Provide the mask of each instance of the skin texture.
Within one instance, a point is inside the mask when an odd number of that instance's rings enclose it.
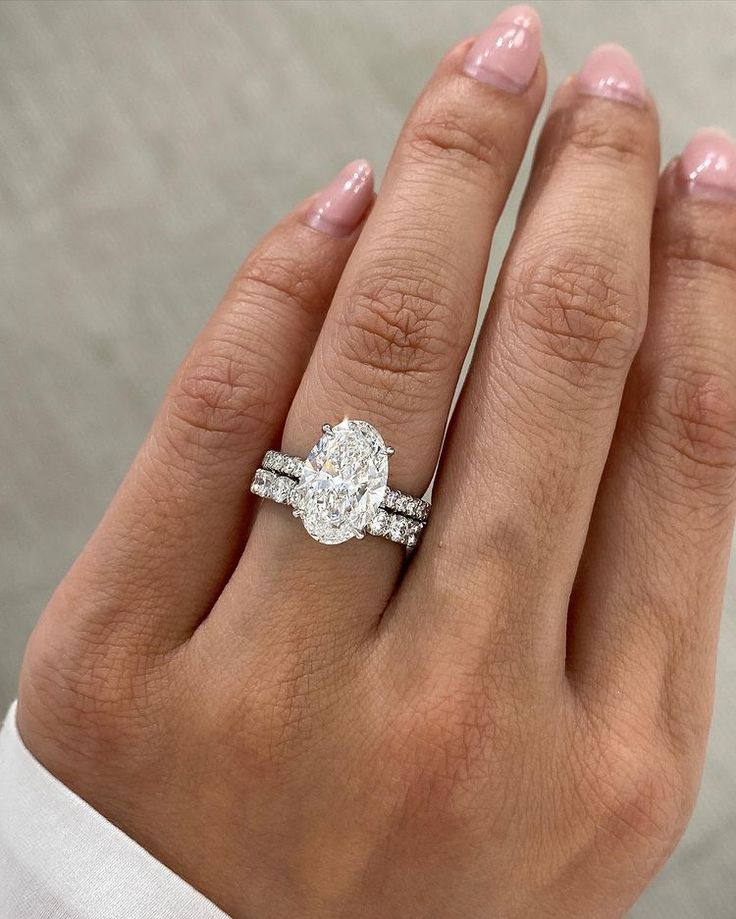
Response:
[[[234,917],[506,919],[622,916],[675,846],[694,804],[708,729],[717,631],[736,495],[736,207],[732,197],[701,195],[675,161],[659,180],[658,126],[652,99],[590,89],[638,82],[618,51],[605,51],[617,71],[581,85],[573,77],[558,92],[540,137],[529,187],[446,441],[441,443],[456,381],[473,333],[491,238],[545,92],[544,61],[528,66],[536,18],[526,7],[500,23],[515,58],[483,60],[482,77],[466,71],[471,39],[446,56],[407,120],[374,208],[360,225],[324,233],[314,215],[325,195],[298,207],[250,255],[174,380],[147,439],[101,524],[49,603],[27,649],[19,695],[19,728],[28,747],[49,770]],[[396,451],[390,465],[393,487],[421,494],[440,458],[432,521],[410,562],[389,542],[370,538],[327,548],[311,541],[285,508],[254,500],[247,486],[267,447],[305,454],[324,423],[347,415],[373,422]],[[361,221],[371,201],[362,208],[337,204],[346,221]]]

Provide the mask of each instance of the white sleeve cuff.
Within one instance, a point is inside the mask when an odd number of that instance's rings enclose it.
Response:
[[[0,732],[0,916],[15,919],[189,919],[227,919],[226,914],[122,832],[50,774],[27,750],[17,731],[14,702]]]

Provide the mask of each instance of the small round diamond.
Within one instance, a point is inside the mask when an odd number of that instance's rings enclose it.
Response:
[[[273,500],[279,503],[287,503],[294,483],[284,476],[280,476],[276,478],[271,487],[271,496]]]
[[[399,515],[394,515],[390,522],[388,533],[390,539],[397,542],[402,542],[408,532],[408,521],[403,517]]]
[[[255,494],[261,497],[270,497],[270,490],[273,479],[275,478],[273,474],[267,470],[259,468],[256,473],[250,490]]]
[[[371,535],[378,536],[383,536],[387,533],[389,525],[389,516],[385,510],[379,509],[369,524],[368,531]]]
[[[420,534],[423,528],[423,524],[418,521],[410,521],[407,532],[405,544],[410,549],[414,548],[418,542]]]
[[[271,470],[277,471],[279,467],[279,455],[277,451],[270,450],[266,454],[263,461],[264,468]]]

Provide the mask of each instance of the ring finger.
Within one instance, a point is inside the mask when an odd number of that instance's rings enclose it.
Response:
[[[347,417],[369,421],[396,450],[390,465],[392,487],[420,495],[427,486],[435,465],[455,385],[474,328],[492,234],[523,155],[544,91],[544,70],[539,64],[540,24],[534,11],[516,6],[502,14],[475,43],[465,42],[447,55],[409,117],[401,135],[375,207],[340,282],[336,296],[291,409],[284,432],[284,450],[303,457],[317,439],[322,424]],[[269,597],[291,593],[297,607],[304,595],[320,595],[323,615],[342,610],[349,595],[351,615],[371,626],[384,607],[401,565],[402,553],[385,540],[367,539],[358,546],[354,539],[326,550],[309,538],[284,509],[264,504],[238,570],[221,602],[225,609],[232,604],[239,616],[242,595]]]

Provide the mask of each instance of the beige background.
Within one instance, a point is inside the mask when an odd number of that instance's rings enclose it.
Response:
[[[64,2],[0,3],[0,613],[0,707],[12,699],[25,638],[50,592],[88,536],[141,440],[167,380],[241,257],[264,230],[298,199],[321,185],[348,159],[367,155],[382,172],[404,114],[439,56],[454,42],[484,27],[501,5],[491,2]],[[736,133],[736,4],[725,2],[591,2],[538,2],[546,32],[544,42],[553,85],[575,68],[592,45],[605,40],[621,41],[633,51],[660,106],[665,158],[674,154],[698,125],[718,123]],[[725,609],[716,716],[703,790],[692,825],[673,859],[631,915],[640,919],[732,919],[736,912],[736,597],[732,588]],[[507,212],[497,238],[491,279],[512,222]]]

